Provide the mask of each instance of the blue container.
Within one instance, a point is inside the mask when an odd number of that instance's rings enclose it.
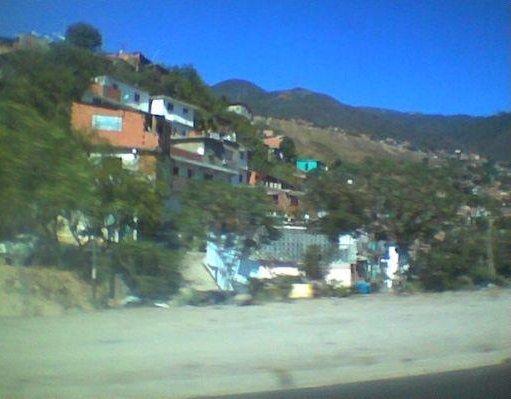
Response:
[[[360,281],[355,284],[355,288],[357,293],[364,294],[370,294],[371,292],[371,288],[370,284],[364,281]]]

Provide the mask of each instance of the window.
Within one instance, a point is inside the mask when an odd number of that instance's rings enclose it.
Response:
[[[240,160],[244,160],[245,158],[245,154],[244,152],[240,152],[239,154]]]
[[[138,93],[134,93],[134,101],[138,103],[140,102],[140,94]]]
[[[187,108],[183,108],[183,114],[185,115],[189,113],[189,110]]]
[[[166,103],[166,108],[168,112],[172,112],[174,110],[174,106],[173,103],[169,102]]]
[[[192,169],[188,169],[187,172],[187,177],[191,179],[193,176],[193,171]]]
[[[243,183],[243,176],[241,173],[239,176],[239,183]]]
[[[118,90],[119,88],[117,84],[115,82],[114,84],[113,82],[112,87],[114,90]]]
[[[92,128],[100,130],[113,131],[119,132],[122,131],[122,117],[115,116],[97,115],[92,115]]]
[[[173,174],[174,176],[178,176],[179,174],[179,167],[175,166],[174,168],[173,166]]]
[[[204,176],[204,180],[213,180],[213,175],[205,173]]]

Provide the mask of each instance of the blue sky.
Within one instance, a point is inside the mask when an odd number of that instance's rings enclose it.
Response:
[[[318,0],[314,1],[296,0],[132,0],[0,0],[0,36],[11,36],[22,32],[35,31],[42,34],[63,33],[72,22],[85,21],[97,27],[103,35],[103,49],[107,51],[142,51],[148,58],[170,65],[193,64],[209,84],[232,78],[247,79],[268,90],[302,87],[328,94],[347,104],[425,113],[487,115],[511,109],[511,6],[509,0]]]

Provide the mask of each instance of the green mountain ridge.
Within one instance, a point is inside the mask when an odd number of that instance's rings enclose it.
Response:
[[[356,134],[366,134],[375,139],[392,138],[402,141],[409,141],[415,146],[423,149],[452,151],[456,148],[479,153],[491,159],[498,160],[511,159],[511,113],[501,113],[486,117],[463,115],[432,115],[417,113],[409,113],[370,107],[357,107],[345,104],[328,95],[301,88],[268,92],[251,82],[238,79],[234,79],[221,82],[211,87],[216,95],[225,97],[232,102],[242,102],[248,105],[256,115],[286,119],[299,119],[307,121],[319,127],[338,127],[349,133]]]

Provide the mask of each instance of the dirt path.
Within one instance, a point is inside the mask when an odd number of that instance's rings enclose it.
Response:
[[[384,295],[358,296],[345,299],[313,300],[245,307],[173,308],[169,310],[155,308],[118,310],[95,313],[38,318],[0,318],[0,398],[124,398],[173,398],[321,385],[466,368],[501,362],[511,357],[511,290],[422,295],[403,297]]]

